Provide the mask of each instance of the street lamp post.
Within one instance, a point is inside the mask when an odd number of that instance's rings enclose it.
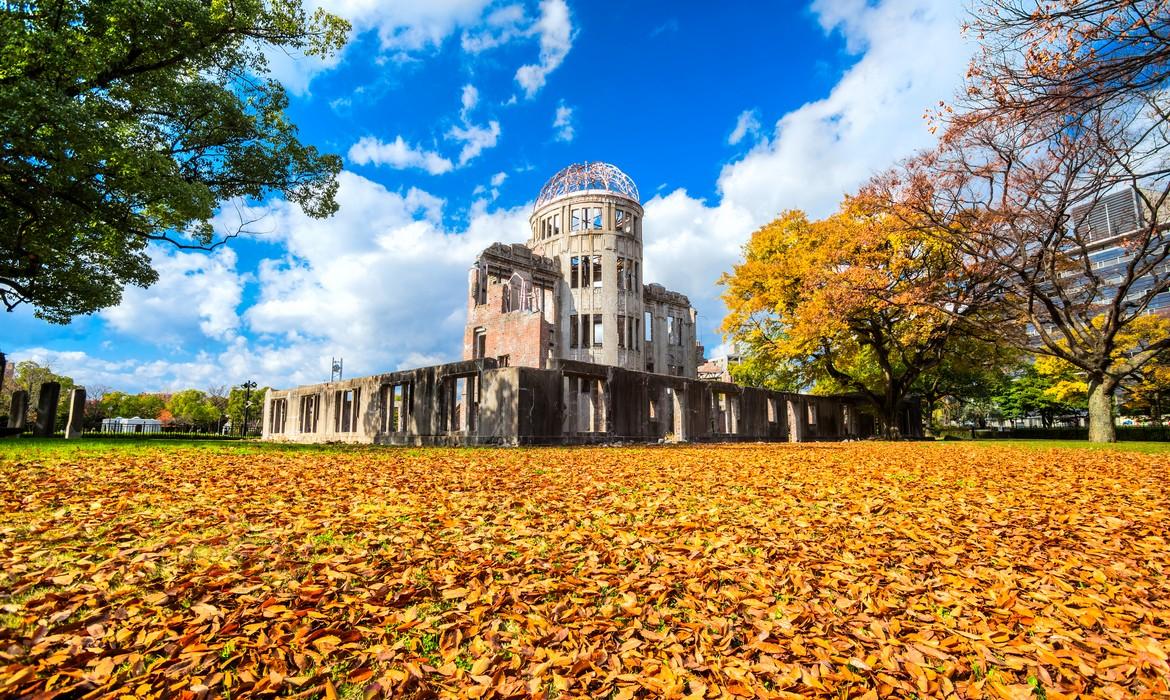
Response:
[[[245,382],[240,386],[245,390],[244,413],[243,423],[241,431],[241,435],[246,436],[249,418],[250,406],[250,396],[251,390],[257,387],[256,382],[250,380]]]

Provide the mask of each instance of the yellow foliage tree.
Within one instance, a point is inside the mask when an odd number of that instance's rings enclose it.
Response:
[[[965,333],[967,317],[981,313],[995,296],[992,287],[965,273],[962,260],[938,238],[910,228],[893,216],[877,212],[858,199],[849,198],[838,213],[820,221],[812,221],[801,211],[789,211],[754,233],[744,250],[744,260],[720,280],[726,288],[723,297],[729,311],[722,328],[733,338],[747,345],[755,359],[794,370],[806,386],[821,381],[862,394],[874,408],[886,436],[896,434],[900,409],[922,374],[941,364],[952,341]]]
[[[1116,373],[1123,378],[1121,383],[1131,399],[1147,403],[1151,407],[1160,405],[1160,395],[1170,389],[1170,366],[1165,352],[1151,360],[1134,360],[1146,357],[1152,348],[1164,345],[1170,337],[1170,319],[1156,314],[1147,314],[1135,318],[1118,333],[1110,358]],[[1090,392],[1089,381],[1085,372],[1061,357],[1045,355],[1037,358],[1035,366],[1038,373],[1053,380],[1054,384],[1045,393],[1055,400],[1068,403],[1086,402]],[[1093,321],[1093,328],[1101,326],[1104,319],[1098,318]]]

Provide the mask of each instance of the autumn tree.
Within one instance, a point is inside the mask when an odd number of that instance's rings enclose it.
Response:
[[[790,211],[754,233],[744,250],[745,259],[720,281],[727,287],[723,297],[729,311],[722,328],[745,346],[756,360],[796,372],[804,386],[826,381],[863,395],[877,413],[884,435],[894,436],[906,396],[915,389],[923,373],[941,366],[949,345],[965,333],[966,319],[984,312],[990,299],[988,283],[958,273],[953,250],[928,236],[900,224],[893,216],[868,209],[860,200],[849,199],[839,213],[820,221],[811,221],[800,211]],[[945,297],[951,306],[945,313],[937,307]]]
[[[884,195],[893,206],[909,211],[961,252],[968,262],[1002,281],[1004,299],[1015,308],[1012,332],[1005,338],[1030,354],[1054,357],[1076,368],[1085,379],[1090,441],[1115,441],[1111,401],[1124,380],[1170,346],[1169,337],[1127,353],[1119,351],[1119,337],[1170,289],[1170,242],[1164,236],[1170,180],[1167,158],[1170,97],[1164,89],[1170,62],[1170,6],[1155,0],[1039,3],[1022,0],[986,0],[973,17],[972,32],[983,44],[972,64],[966,92],[940,115],[943,132],[939,148],[876,180],[870,191]]]
[[[288,99],[280,83],[268,79],[264,50],[329,54],[343,45],[349,25],[319,9],[309,15],[298,0],[106,0],[46,0],[0,4],[0,302],[9,310],[28,302],[38,317],[57,323],[119,303],[124,285],[146,286],[158,279],[147,250],[151,242],[207,250],[249,229],[245,220],[227,230],[214,230],[211,220],[224,202],[261,199],[275,192],[300,206],[311,217],[333,214],[341,160],[302,143],[286,114]]]

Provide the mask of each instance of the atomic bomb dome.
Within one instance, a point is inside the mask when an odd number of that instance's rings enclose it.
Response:
[[[617,167],[600,161],[565,166],[545,183],[530,214],[526,242],[495,243],[480,252],[468,271],[463,361],[266,393],[264,438],[302,442],[371,442],[389,444],[541,444],[640,441],[837,439],[873,435],[875,422],[857,411],[858,397],[803,396],[698,379],[697,368],[704,355],[697,336],[697,314],[686,295],[643,280],[643,210],[635,182]],[[921,414],[908,405],[902,435],[921,436]]]
[[[535,202],[534,209],[538,209],[553,200],[566,195],[594,191],[602,191],[617,194],[639,202],[639,192],[633,180],[619,168],[608,162],[588,162],[572,164],[564,168],[551,177],[542,188]]]

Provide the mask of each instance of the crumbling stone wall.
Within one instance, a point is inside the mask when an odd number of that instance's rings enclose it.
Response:
[[[554,360],[547,369],[511,366],[502,368],[494,358],[474,360],[283,390],[272,390],[267,393],[264,414],[264,439],[300,442],[343,442],[412,445],[543,444],[583,444],[622,441],[786,441],[835,440],[868,437],[868,431],[857,418],[859,399],[851,397],[813,396],[767,390],[566,360]],[[913,423],[922,419],[908,414],[908,435],[914,435]]]

